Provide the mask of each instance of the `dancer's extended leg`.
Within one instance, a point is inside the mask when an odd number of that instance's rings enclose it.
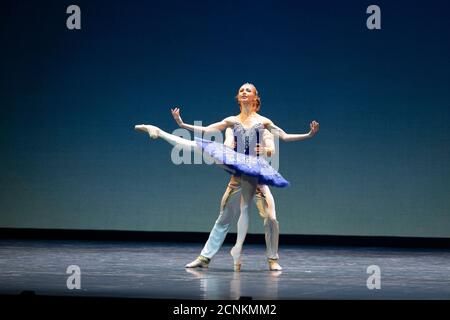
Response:
[[[194,141],[185,139],[172,134],[166,132],[159,128],[155,126],[149,125],[135,125],[135,130],[145,132],[149,134],[151,138],[155,139],[157,138],[161,138],[173,145],[178,146],[192,148],[196,151],[200,149]]]

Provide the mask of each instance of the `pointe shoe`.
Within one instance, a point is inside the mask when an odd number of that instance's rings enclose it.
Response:
[[[138,131],[147,132],[153,140],[159,137],[159,128],[151,125],[136,125],[134,129]]]
[[[185,268],[208,268],[209,264],[209,259],[204,257],[199,257],[192,261],[192,262],[185,265]]]
[[[235,247],[233,247],[230,252],[230,253],[233,258],[233,270],[238,272],[241,271],[241,265],[242,267],[241,258],[241,253],[240,255],[241,250],[239,250]]]
[[[134,127],[136,131],[148,132],[147,131],[145,127],[145,125],[135,125],[135,127]]]
[[[268,259],[269,266],[269,270],[272,271],[281,271],[282,269],[283,268],[279,265],[278,260],[274,259]]]

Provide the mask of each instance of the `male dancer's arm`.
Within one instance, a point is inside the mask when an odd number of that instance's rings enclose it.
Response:
[[[263,140],[262,138],[263,144],[261,145],[257,145],[256,150],[257,154],[262,154],[265,156],[270,157],[274,155],[275,153],[275,148],[274,137],[272,133],[268,130],[266,128],[263,132]]]

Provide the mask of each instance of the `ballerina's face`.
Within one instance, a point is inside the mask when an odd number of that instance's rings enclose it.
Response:
[[[256,90],[256,88],[252,85],[247,83],[243,85],[239,88],[238,95],[238,101],[241,105],[241,103],[248,104],[248,103],[252,104],[257,101],[256,100],[257,95]]]

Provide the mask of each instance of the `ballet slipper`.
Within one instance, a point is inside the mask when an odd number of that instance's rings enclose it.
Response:
[[[135,130],[139,131],[146,132],[149,134],[152,139],[157,139],[159,136],[159,128],[151,125],[136,125],[135,128]]]
[[[185,268],[208,268],[210,260],[210,259],[200,256],[193,261],[192,262],[185,265]]]
[[[271,271],[281,271],[282,269],[282,268],[279,264],[277,259],[268,259],[269,269]]]

